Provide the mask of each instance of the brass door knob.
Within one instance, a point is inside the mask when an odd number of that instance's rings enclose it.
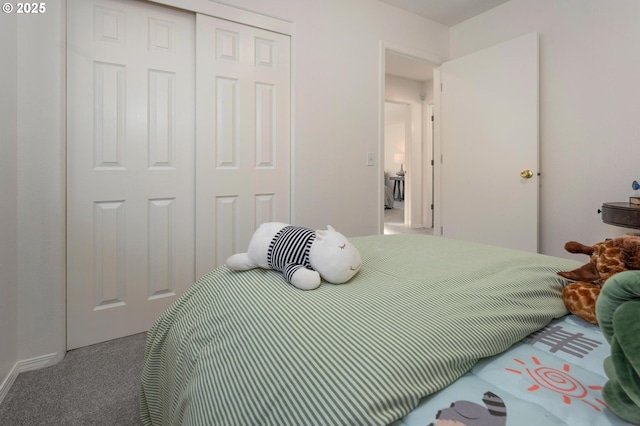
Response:
[[[533,171],[529,169],[525,169],[527,170],[523,170],[520,174],[521,177],[525,179],[531,179],[529,178],[533,177]]]

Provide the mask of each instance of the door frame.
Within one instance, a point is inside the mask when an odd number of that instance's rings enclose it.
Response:
[[[423,139],[426,139],[423,152],[423,164],[429,164],[431,161],[435,166],[434,155],[434,133],[435,123],[433,119],[434,115],[434,103],[424,104],[423,113]],[[422,218],[423,226],[427,228],[434,228],[433,218],[434,214],[433,204],[435,203],[434,185],[435,185],[434,167],[431,167],[431,173],[423,173],[423,177],[422,181],[424,198],[426,200],[431,200],[431,206],[424,206],[422,213]]]
[[[440,79],[439,72],[436,86],[436,72],[444,61],[443,59],[433,55],[391,42],[381,40],[379,44],[379,70],[378,135],[378,156],[381,160],[378,165],[378,172],[376,176],[378,183],[378,234],[384,234],[384,183],[380,177],[384,175],[384,135],[385,119],[384,104],[386,100],[407,103],[406,100],[390,99],[385,98],[386,60],[385,61],[387,51],[403,56],[411,60],[426,63],[434,67],[434,77],[433,81],[434,93],[433,112],[435,117],[439,116],[440,110],[439,104],[440,100],[439,91],[435,89],[440,86]],[[424,166],[428,154],[432,151],[434,160],[433,177],[433,191],[431,195],[434,203],[433,218],[433,235],[441,236],[439,203],[440,171],[439,161],[434,161],[440,154],[440,133],[437,119],[434,124],[433,149],[424,149],[424,132],[422,132],[422,157],[416,160]],[[427,188],[422,184],[421,198],[424,212],[424,202],[427,198],[428,194]],[[423,129],[426,125],[423,112],[421,112]],[[427,215],[422,214],[421,220]]]
[[[433,236],[442,236],[443,231],[442,227],[441,212],[441,182],[442,160],[442,144],[441,107],[442,84],[441,75],[441,67],[434,68],[433,79],[434,90],[433,103],[433,108],[432,112],[434,116],[433,129],[433,160],[434,164],[433,173],[433,200],[434,204],[433,215]]]

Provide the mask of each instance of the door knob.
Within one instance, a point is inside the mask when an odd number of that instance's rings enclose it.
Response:
[[[529,169],[525,169],[527,170],[523,170],[520,174],[521,177],[525,179],[530,179],[533,175],[533,171]]]

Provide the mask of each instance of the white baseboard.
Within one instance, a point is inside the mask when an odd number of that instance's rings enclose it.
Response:
[[[18,361],[11,370],[7,376],[0,385],[0,404],[4,400],[19,373],[34,370],[46,367],[55,363],[58,353],[54,353],[25,360]]]

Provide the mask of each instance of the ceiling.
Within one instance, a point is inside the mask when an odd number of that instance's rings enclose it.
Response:
[[[378,0],[382,2],[416,14],[446,26],[450,27],[484,12],[508,1],[509,0]]]
[[[509,0],[378,0],[382,2],[416,14],[446,26],[450,27],[484,12],[508,1]],[[433,68],[431,64],[419,61],[402,55],[387,51],[385,61],[385,68],[386,74],[419,81],[427,81],[433,79]]]

